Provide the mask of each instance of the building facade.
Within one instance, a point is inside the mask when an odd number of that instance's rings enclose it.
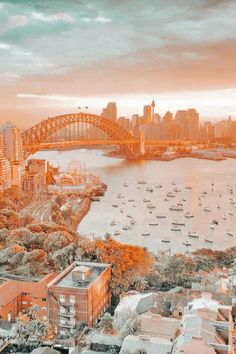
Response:
[[[49,320],[54,332],[63,335],[74,333],[76,325],[80,322],[84,322],[91,326],[96,322],[110,304],[111,298],[109,288],[109,284],[111,277],[111,269],[110,265],[98,263],[93,263],[75,262],[67,268],[49,284]]]

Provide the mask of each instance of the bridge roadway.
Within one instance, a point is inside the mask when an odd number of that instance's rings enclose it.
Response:
[[[68,149],[85,146],[103,146],[120,145],[124,142],[120,140],[105,140],[82,139],[80,140],[76,140],[66,141],[62,140],[54,142],[45,142],[45,143],[25,145],[23,146],[26,151],[34,152],[39,150],[62,149]],[[192,141],[170,140],[166,141],[162,140],[147,140],[144,142],[145,146],[186,146],[196,144],[196,142]],[[139,140],[129,140],[125,142],[130,145],[139,145]]]

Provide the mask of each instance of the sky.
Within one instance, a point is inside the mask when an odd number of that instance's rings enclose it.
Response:
[[[78,106],[88,106],[91,113],[100,113],[102,108],[109,101],[117,101],[119,115],[131,116],[134,112],[142,114],[142,107],[154,98],[156,102],[156,111],[162,115],[168,110],[173,111],[193,107],[198,110],[202,119],[220,120],[230,115],[236,119],[236,0],[69,0],[0,0],[0,122],[10,120],[22,127],[29,126],[42,119],[64,113],[76,112]]]

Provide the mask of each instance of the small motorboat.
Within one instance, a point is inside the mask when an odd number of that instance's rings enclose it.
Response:
[[[211,212],[211,209],[209,207],[205,207],[203,210],[207,212]]]
[[[178,232],[182,231],[180,230],[182,229],[177,227],[173,227],[172,226],[171,231]]]
[[[192,212],[185,212],[184,217],[187,218],[192,218],[195,216],[190,213]]]
[[[146,207],[149,209],[154,209],[155,207],[156,206],[151,203],[148,203]]]
[[[187,247],[192,245],[188,240],[184,242],[183,241],[183,245],[187,246]]]
[[[158,226],[158,223],[156,222],[151,222],[150,221],[149,226]]]
[[[227,235],[232,236],[233,236],[233,233],[229,230],[227,230]]]
[[[120,235],[120,231],[118,230],[117,229],[114,233],[114,236],[116,236]]]
[[[177,226],[185,226],[185,223],[179,222],[172,222],[172,225]]]
[[[211,239],[206,238],[205,241],[205,242],[209,243],[213,243],[213,240]]]
[[[127,225],[122,228],[122,229],[126,231],[131,230],[131,226]]]
[[[150,236],[150,233],[148,232],[144,232],[140,235],[145,236]]]
[[[166,237],[167,238],[163,238],[162,241],[164,243],[170,243],[170,239]]]
[[[173,205],[169,207],[169,210],[172,211],[183,211],[183,207],[182,207],[178,205],[174,206],[176,205],[173,206]]]

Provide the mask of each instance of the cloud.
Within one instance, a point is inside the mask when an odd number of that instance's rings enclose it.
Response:
[[[18,92],[17,97],[21,98],[38,99],[58,101],[72,101],[80,99],[78,98],[80,97],[72,96],[68,96],[56,94],[45,95],[37,94],[29,94],[19,93]]]
[[[72,23],[75,21],[73,17],[63,12],[57,13],[50,15],[46,15],[41,12],[32,12],[31,16],[32,16],[33,19],[44,22],[49,22],[47,23],[61,21],[63,22]]]
[[[14,81],[20,79],[21,77],[18,73],[12,72],[9,71],[9,72],[0,73],[0,79],[6,81]]]
[[[113,21],[109,18],[102,16],[99,16],[95,17],[94,21],[96,22],[105,24],[106,23],[112,22]]]
[[[86,23],[91,22],[93,21],[91,18],[87,17],[83,17],[81,20],[83,21],[81,22],[88,22]]]
[[[10,45],[9,44],[1,43],[0,44],[0,49],[5,50],[9,50],[10,49]]]

